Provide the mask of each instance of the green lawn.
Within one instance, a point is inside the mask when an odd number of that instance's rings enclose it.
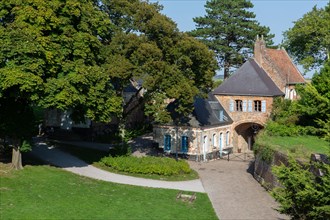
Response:
[[[184,174],[173,176],[165,176],[153,174],[136,174],[124,172],[121,172],[104,165],[105,164],[98,162],[104,157],[109,156],[109,153],[93,149],[86,148],[82,148],[70,145],[65,145],[61,144],[56,147],[71,154],[72,155],[77,157],[84,161],[97,167],[104,170],[111,172],[120,174],[127,175],[144,178],[160,180],[171,181],[181,181],[197,179],[199,178],[198,173],[194,170],[190,171],[192,172],[188,174]]]
[[[297,157],[309,159],[312,152],[313,153],[317,153],[330,154],[330,147],[329,143],[315,136],[300,136],[296,137],[268,136],[264,134],[258,136],[257,143],[261,145],[267,145],[286,154],[291,153]]]
[[[95,180],[73,174],[54,167],[44,166],[25,166],[25,169],[20,171],[6,171],[3,164],[0,164],[1,171],[0,174],[0,215],[2,220],[9,219],[144,219],[217,219],[217,218],[206,193],[197,193],[197,199],[192,203],[176,200],[177,190],[158,189],[117,184]]]

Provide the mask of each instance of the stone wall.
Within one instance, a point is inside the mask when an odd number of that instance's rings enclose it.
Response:
[[[279,184],[275,176],[271,170],[273,165],[274,166],[278,166],[282,164],[287,165],[288,163],[288,157],[285,155],[279,152],[275,152],[274,155],[273,162],[270,164],[266,162],[261,159],[260,155],[255,156],[254,169],[254,178],[260,183],[267,189],[269,190],[277,186],[279,186]],[[323,163],[330,164],[330,162],[326,155],[320,154],[312,154],[311,157],[311,161],[315,162],[319,162]],[[313,166],[310,166],[310,170],[313,174],[317,176],[321,176],[323,175],[321,171]],[[297,161],[300,163],[302,162]]]
[[[271,164],[266,162],[267,161],[262,160],[260,155],[256,155],[254,163],[254,178],[267,189],[271,189],[279,185],[276,178],[272,172],[271,170],[274,165],[287,164],[288,160],[287,156],[281,153],[275,151],[273,161]]]
[[[231,125],[226,125],[222,126],[217,126],[205,128],[196,128],[185,126],[154,126],[153,131],[153,135],[154,141],[158,143],[160,148],[164,148],[164,139],[165,135],[171,135],[171,149],[170,153],[175,153],[177,148],[179,153],[185,153],[187,152],[182,152],[181,148],[182,136],[187,136],[188,140],[189,146],[187,154],[192,158],[203,158],[200,160],[206,160],[214,158],[215,153],[219,152],[220,146],[220,136],[222,133],[222,148],[224,149],[232,146],[232,142]],[[226,133],[229,132],[229,141],[226,145]],[[207,142],[204,144],[204,140]]]
[[[236,125],[247,122],[255,122],[264,125],[269,117],[272,110],[273,98],[273,97],[250,96],[232,96],[220,95],[222,96],[217,95],[216,97],[221,104],[229,115]],[[230,111],[230,101],[232,100],[247,100],[245,101],[250,100],[254,101],[255,100],[266,101],[266,112],[258,112],[254,111],[254,103],[252,103],[252,112],[234,111]]]

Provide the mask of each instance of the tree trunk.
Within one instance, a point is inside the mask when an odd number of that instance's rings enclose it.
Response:
[[[23,169],[22,162],[22,156],[20,150],[20,141],[14,141],[12,155],[12,167],[17,170],[22,169]]]
[[[230,76],[229,71],[229,64],[227,63],[225,63],[224,68],[224,79],[226,79]]]

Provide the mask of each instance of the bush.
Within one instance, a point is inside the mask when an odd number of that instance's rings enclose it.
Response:
[[[170,176],[182,174],[190,174],[191,170],[188,163],[186,161],[182,160],[177,161],[171,158],[161,157],[150,157],[152,156],[144,157],[139,157],[141,158],[130,156],[125,156],[113,157],[109,156],[111,157],[106,157],[101,159],[101,163],[114,169],[120,171],[129,173],[144,174],[154,174],[166,176]]]
[[[319,176],[316,176],[311,173],[308,165],[298,163],[293,157],[289,157],[288,165],[275,166],[272,170],[278,179],[282,187],[277,187],[272,191],[272,195],[280,204],[279,211],[290,216],[293,219],[330,219],[330,164],[320,163],[313,163],[313,165],[321,170],[323,175]]]
[[[128,143],[125,142],[121,144],[117,144],[112,147],[109,152],[111,156],[115,157],[118,156],[128,156],[132,154],[132,150]]]
[[[266,126],[266,129],[265,129],[268,135],[275,136],[291,136],[310,135],[314,135],[316,134],[318,130],[314,127],[308,126],[302,127],[304,126],[292,125],[286,125],[278,123],[273,121],[269,121]]]

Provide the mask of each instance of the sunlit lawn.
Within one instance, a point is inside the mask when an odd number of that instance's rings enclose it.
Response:
[[[158,189],[125,185],[117,184],[85,178],[50,166],[25,166],[25,169],[20,171],[6,171],[4,164],[0,164],[1,168],[0,179],[0,215],[1,219],[144,219],[217,219],[207,194],[197,193],[197,199],[192,203],[176,200],[177,190]]]
[[[280,151],[286,154],[290,153],[296,156],[296,157],[305,158],[307,159],[310,158],[311,153],[316,153],[329,154],[330,152],[330,146],[329,142],[326,141],[319,138],[315,136],[304,136],[290,137],[274,136],[270,136],[262,135],[258,140],[259,143],[274,147],[275,149]]]

